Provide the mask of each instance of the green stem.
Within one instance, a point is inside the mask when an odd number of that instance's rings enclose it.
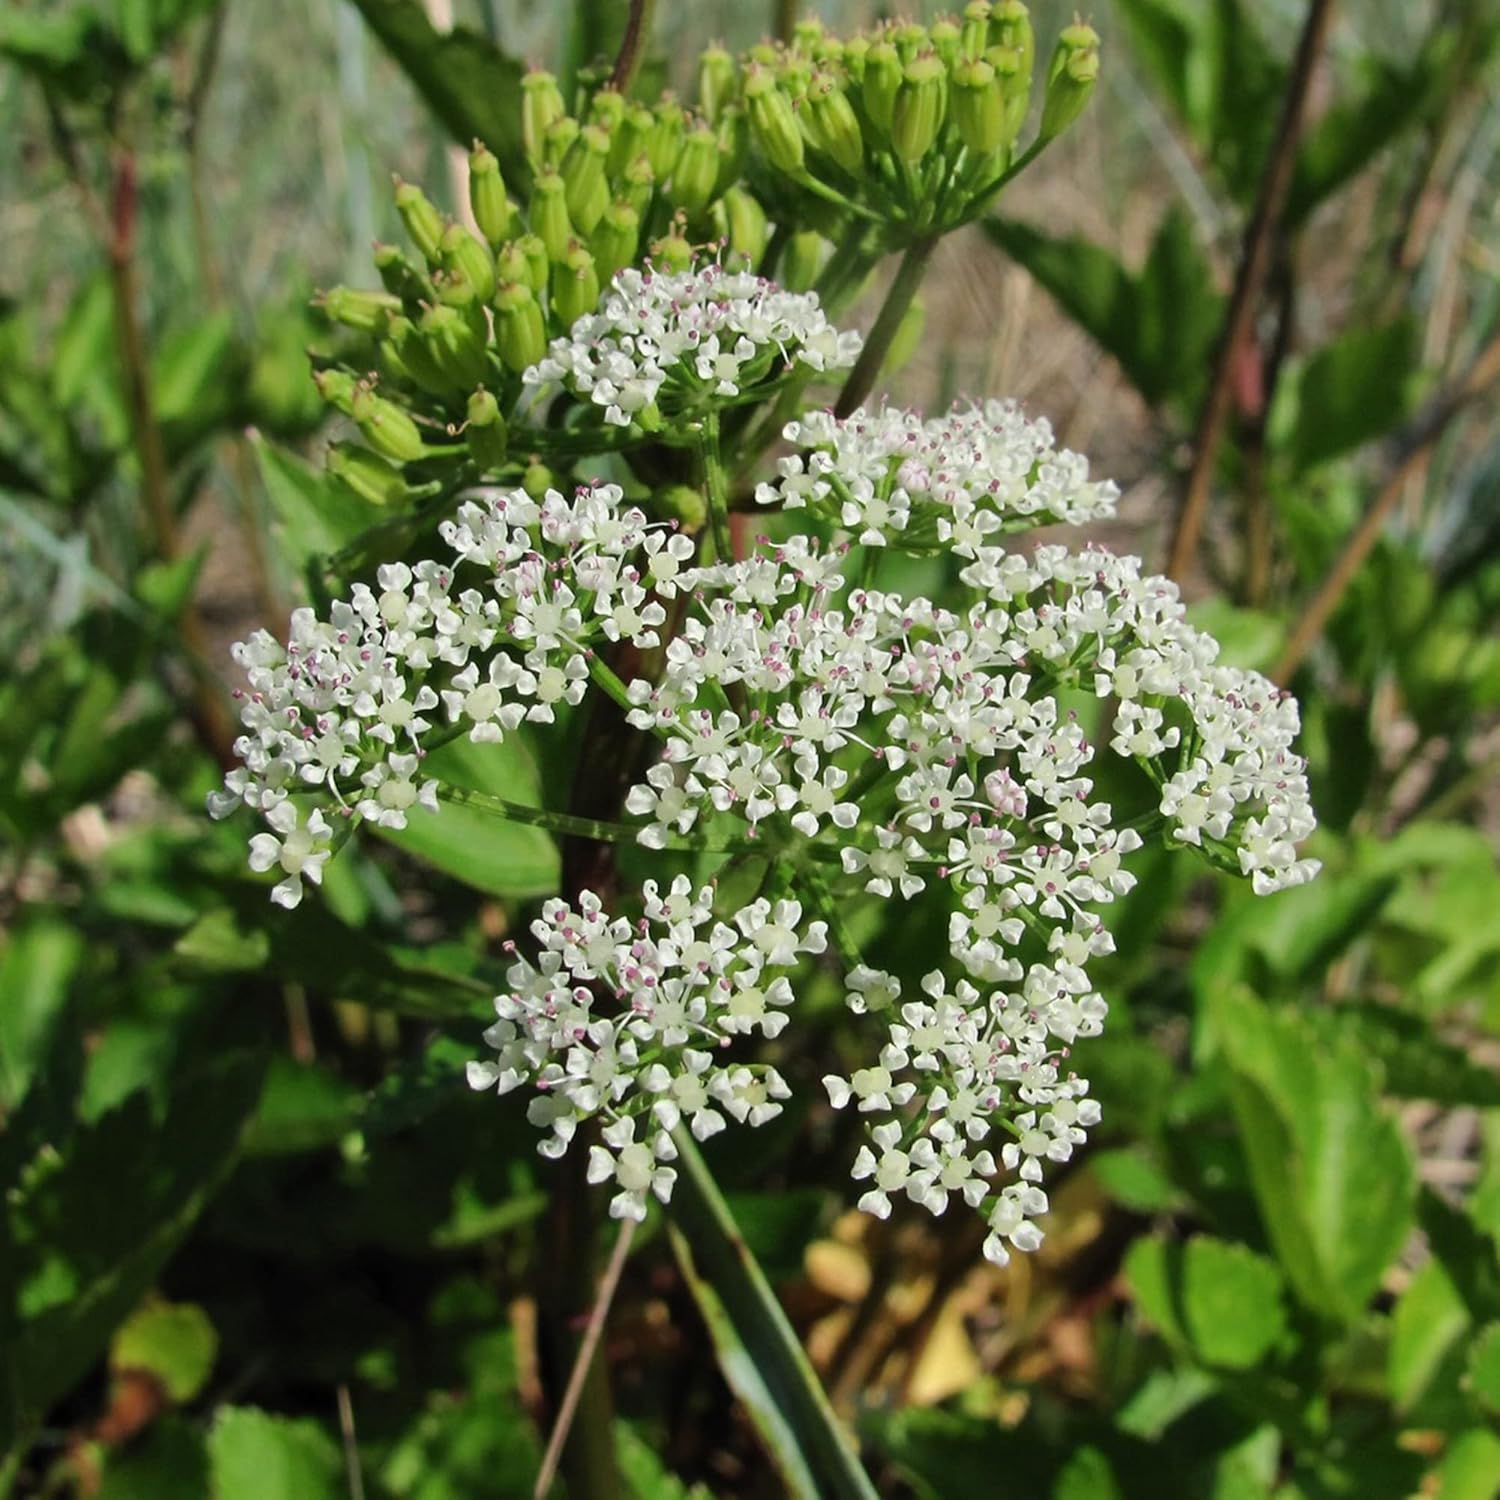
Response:
[[[720,445],[720,419],[717,409],[710,409],[702,420],[699,445],[717,562],[728,564],[735,560],[729,526],[727,485]]]
[[[609,80],[610,87],[622,94],[628,94],[639,68],[643,52],[643,43],[651,27],[654,0],[630,0],[628,17],[619,52]]]
[[[670,1208],[673,1246],[681,1267],[713,1337],[727,1380],[745,1405],[772,1454],[790,1493],[802,1500],[876,1500],[876,1492],[763,1271],[738,1230],[730,1210],[690,1134],[680,1127],[672,1136],[678,1151],[678,1174]]]
[[[858,359],[848,377],[835,407],[836,416],[844,419],[860,406],[875,384],[898,329],[920,285],[939,235],[928,234],[912,242],[904,254],[894,280]]]

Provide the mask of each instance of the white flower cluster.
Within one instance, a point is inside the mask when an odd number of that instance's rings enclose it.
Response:
[[[527,1117],[550,1132],[539,1148],[545,1156],[561,1156],[584,1119],[601,1118],[603,1146],[591,1146],[589,1179],[615,1183],[613,1216],[644,1219],[648,1192],[667,1202],[675,1179],[670,1131],[683,1121],[699,1141],[724,1129],[726,1117],[755,1127],[777,1116],[790,1090],[773,1067],[721,1061],[718,1054],[740,1036],[776,1037],[786,1024],[794,995],[787,976],[805,954],[822,954],[827,942],[824,922],[803,923],[799,901],[757,899],[737,912],[730,924],[714,917],[712,888],[695,891],[686,876],[678,876],[664,894],[652,880],[643,887],[644,915],[638,924],[606,915],[595,896],[585,892],[576,911],[562,900],[549,901],[531,928],[539,950],[536,963],[520,958],[508,973],[511,990],[496,999],[497,1020],[484,1035],[498,1058],[468,1065],[470,1086],[506,1093],[529,1081],[539,1090]]]
[[[928,421],[903,408],[860,409],[842,421],[828,412],[811,412],[785,426],[784,436],[803,450],[780,461],[777,480],[757,486],[757,501],[790,509],[809,507],[834,519],[864,546],[892,545],[917,550],[940,546],[968,559],[1003,533],[1054,522],[1080,524],[1113,516],[1119,491],[1112,481],[1090,481],[1087,458],[1056,446],[1048,421],[1028,419],[1016,403],[990,400]]]
[[[790,507],[824,505],[868,547],[927,533],[965,560],[956,607],[848,584],[848,547],[794,535],[738,561],[698,566],[693,538],[649,520],[611,484],[531,500],[523,491],[477,491],[441,529],[454,563],[388,566],[323,620],[299,611],[286,649],[263,633],[238,651],[248,674],[241,758],[213,812],[248,803],[271,828],[251,840],[251,866],[284,874],[272,896],[291,906],[327,860],[340,819],[397,826],[442,793],[420,766],[440,736],[495,742],[602,684],[628,704],[630,725],[660,742],[659,758],[625,800],[642,845],[719,858],[727,851],[765,876],[759,896],[731,908],[707,879],[645,885],[638,924],[589,893],[548,904],[534,927],[536,958],[517,958],[487,1038],[497,1057],[469,1070],[476,1088],[534,1087],[544,1155],[560,1154],[585,1119],[601,1124],[589,1175],[615,1183],[613,1213],[637,1218],[671,1191],[676,1125],[699,1135],[774,1116],[787,1085],[750,1050],[789,1024],[800,964],[838,961],[849,1007],[875,1029],[872,1053],[823,1080],[831,1106],[864,1116],[869,1137],[852,1165],[866,1211],[888,1215],[898,1196],[941,1214],[955,1196],[987,1219],[986,1253],[995,1261],[1040,1242],[1043,1162],[1065,1162],[1099,1117],[1070,1049],[1100,1031],[1108,1008],[1087,975],[1092,958],[1113,950],[1104,911],[1134,883],[1126,862],[1153,827],[1250,876],[1261,893],[1303,882],[1316,870],[1296,849],[1313,829],[1294,701],[1258,675],[1218,665],[1216,643],[1189,625],[1175,586],[1098,547],[1008,552],[995,539],[1016,526],[1107,514],[1115,494],[1013,407],[993,403],[928,424],[903,412],[805,419],[787,431],[808,446],[763,497]],[[782,311],[784,294],[712,267],[685,279],[621,275],[604,325],[578,324],[565,357],[655,362],[656,395],[671,369],[694,371],[710,325],[756,342],[760,357],[800,357],[825,331]],[[909,900],[936,886],[950,901],[945,957],[900,976],[865,962],[838,913],[867,898]],[[1065,702],[1080,693],[1118,702],[1108,748],[1139,765],[1155,789],[1155,809],[1137,826],[1121,826],[1094,788],[1095,745]],[[594,653],[614,641],[654,652],[654,675],[620,684]]]
[[[678,274],[626,268],[618,273],[596,312],[580,319],[566,337],[553,340],[547,356],[522,377],[529,386],[557,385],[603,409],[606,422],[620,427],[659,411],[670,415],[764,391],[767,381],[798,364],[821,374],[851,367],[862,346],[858,334],[837,331],[827,320],[814,294],[794,294],[748,272],[732,272],[713,262]]]

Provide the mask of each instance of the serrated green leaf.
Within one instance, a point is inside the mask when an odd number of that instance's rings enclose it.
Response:
[[[193,1399],[203,1388],[211,1374],[218,1349],[218,1335],[204,1310],[195,1304],[148,1300],[117,1330],[111,1342],[109,1360],[112,1370],[144,1372],[156,1378],[170,1401],[179,1405]]]
[[[340,1500],[345,1494],[339,1449],[333,1439],[313,1421],[284,1419],[255,1408],[225,1407],[218,1413],[208,1439],[213,1500]]]
[[[1246,997],[1224,994],[1214,1004],[1214,1015],[1230,1072],[1230,1096],[1243,1141],[1262,1223],[1295,1294],[1315,1316],[1351,1323],[1361,1315],[1412,1225],[1415,1178],[1408,1148],[1395,1122],[1382,1110],[1370,1067],[1354,1049],[1324,1046],[1295,1015],[1265,1007]]]

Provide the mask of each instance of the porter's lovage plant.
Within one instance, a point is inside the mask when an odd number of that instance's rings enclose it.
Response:
[[[340,473],[370,498],[437,497],[439,555],[386,562],[323,612],[297,611],[286,647],[263,632],[238,649],[248,676],[241,755],[213,812],[248,804],[270,827],[250,840],[251,866],[277,873],[272,899],[293,907],[348,831],[364,821],[398,828],[461,793],[423,773],[426,752],[453,735],[496,744],[536,723],[582,725],[591,699],[608,698],[649,752],[614,821],[484,801],[494,812],[654,851],[662,871],[631,894],[575,890],[543,904],[468,1079],[478,1089],[530,1089],[542,1155],[561,1156],[586,1120],[599,1122],[588,1170],[624,1219],[672,1197],[679,1140],[772,1119],[789,1089],[761,1045],[796,1046],[800,989],[812,964],[833,967],[869,1038],[865,1065],[823,1080],[831,1106],[861,1114],[868,1136],[850,1164],[864,1210],[885,1217],[900,1196],[941,1214],[955,1196],[987,1220],[990,1259],[1039,1244],[1044,1161],[1065,1161],[1099,1116],[1071,1049],[1101,1029],[1107,1010],[1087,971],[1110,948],[1109,908],[1131,886],[1130,857],[1148,840],[1193,844],[1267,893],[1311,877],[1296,845],[1313,829],[1293,701],[1257,674],[1218,665],[1216,643],[1187,623],[1174,585],[1095,545],[1012,547],[1015,532],[1112,515],[1117,491],[1013,404],[986,401],[935,420],[847,399],[871,351],[830,323],[817,293],[789,290],[745,268],[772,258],[732,230],[716,254],[690,252],[693,225],[776,214],[783,246],[802,230],[800,192],[893,243],[951,222],[1013,168],[1015,127],[977,143],[966,89],[1003,101],[1029,63],[1010,58],[1024,6],[970,6],[962,26],[890,29],[860,46],[813,33],[738,70],[718,53],[704,62],[706,126],[600,92],[574,121],[545,77],[528,82],[526,120],[533,172],[523,235],[491,157],[476,155],[473,205],[487,245],[440,218],[412,188],[397,197],[428,268],[381,250],[388,294],[331,293],[329,311],[377,340],[381,377],[330,366],[321,379],[371,443],[339,454]],[[865,900],[913,901],[945,903],[941,945],[915,989],[863,959],[841,913]],[[947,554],[958,582],[940,602],[882,588],[882,561],[895,551]],[[1070,27],[1051,70],[1039,141],[1072,111],[1095,54]],[[1123,824],[1095,791],[1094,766],[1107,753],[1135,763],[1153,789],[1148,816]],[[742,101],[754,136],[783,180],[761,194],[721,135]],[[747,410],[766,405],[790,451],[756,484],[759,432]],[[728,516],[757,507],[775,532],[735,554]],[[1099,746],[1067,704],[1083,697],[1118,704]],[[808,386],[851,371],[838,414],[799,405]],[[668,232],[636,263],[641,222]]]

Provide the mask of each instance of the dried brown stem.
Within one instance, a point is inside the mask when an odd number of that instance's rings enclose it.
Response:
[[[1321,635],[1349,585],[1376,544],[1386,522],[1398,504],[1408,482],[1423,471],[1441,438],[1458,415],[1500,377],[1500,335],[1488,344],[1456,387],[1433,403],[1403,445],[1404,456],[1395,467],[1298,620],[1270,677],[1282,686],[1289,682]]]
[[[1247,338],[1269,267],[1275,231],[1295,166],[1296,148],[1311,82],[1331,20],[1332,0],[1311,0],[1295,57],[1280,120],[1245,233],[1236,278],[1209,388],[1193,438],[1193,461],[1177,515],[1165,572],[1179,582],[1189,572],[1197,555],[1215,464],[1231,405],[1234,372],[1241,348]]]

